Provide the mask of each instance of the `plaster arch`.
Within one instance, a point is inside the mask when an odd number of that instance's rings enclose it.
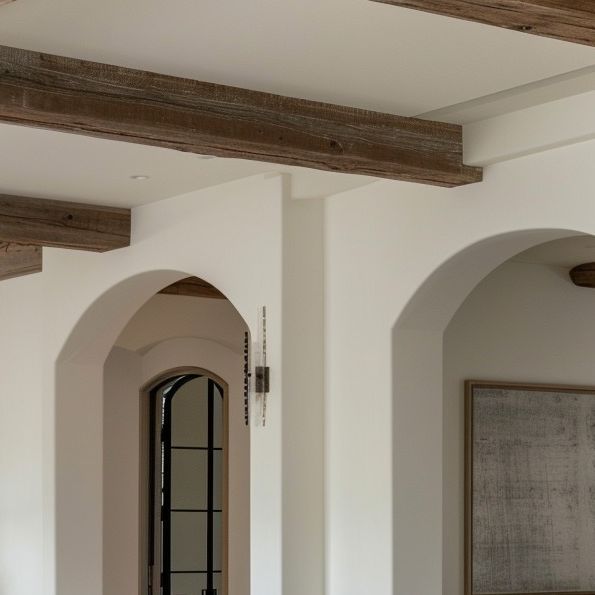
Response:
[[[431,271],[403,308],[392,330],[393,438],[393,571],[394,591],[396,595],[408,595],[412,593],[442,593],[442,574],[443,552],[450,544],[443,534],[443,334],[453,316],[476,286],[497,267],[524,250],[552,240],[586,234],[584,230],[552,228],[529,228],[495,234],[463,247]]]
[[[103,483],[104,503],[103,536],[103,576],[105,593],[116,595],[146,592],[146,521],[148,514],[143,490],[147,477],[138,478],[147,463],[146,445],[148,438],[145,425],[148,421],[148,391],[163,379],[184,371],[205,371],[226,388],[228,430],[229,499],[227,508],[229,533],[227,571],[229,593],[250,593],[250,428],[244,424],[243,381],[243,353],[215,340],[189,336],[169,338],[132,349],[121,345],[121,337],[108,356],[104,369],[104,445]],[[201,309],[201,300],[192,299],[197,311]],[[151,324],[146,312],[141,318],[144,324]],[[170,307],[174,307],[178,298],[169,299]],[[164,317],[168,319],[169,313],[164,311]]]
[[[177,366],[205,369],[222,379],[227,384],[229,436],[229,506],[228,577],[229,593],[250,594],[250,430],[244,425],[243,410],[243,355],[215,341],[192,337],[165,340],[154,346],[142,356],[141,371],[143,385],[150,385],[158,375]]]
[[[137,273],[117,282],[107,289],[87,307],[70,332],[55,364],[55,397],[53,413],[54,434],[53,451],[54,481],[53,485],[54,515],[52,528],[55,536],[54,557],[50,555],[48,563],[53,562],[56,593],[67,595],[82,593],[103,595],[103,374],[104,364],[118,336],[132,317],[146,301],[162,288],[194,273],[177,270],[160,269]]]

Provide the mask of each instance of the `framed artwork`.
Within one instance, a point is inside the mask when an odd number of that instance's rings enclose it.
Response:
[[[473,381],[466,381],[465,482],[465,595],[595,595],[595,388]]]

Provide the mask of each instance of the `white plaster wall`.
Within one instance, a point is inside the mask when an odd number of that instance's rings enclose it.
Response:
[[[232,300],[256,337],[257,307],[267,305],[269,358],[272,385],[266,428],[252,427],[250,451],[250,513],[242,517],[245,525],[250,524],[250,591],[265,595],[277,595],[283,591],[321,593],[324,573],[322,403],[322,282],[321,253],[323,209],[321,203],[290,203],[285,182],[281,177],[260,176],[134,209],[132,247],[111,253],[97,254],[51,249],[44,250],[44,272],[34,277],[1,283],[0,288],[3,321],[0,345],[10,354],[0,376],[0,394],[7,395],[18,380],[13,371],[26,371],[27,399],[9,411],[12,431],[0,436],[0,444],[26,443],[18,424],[33,431],[23,466],[7,468],[7,480],[23,480],[30,500],[22,499],[17,490],[12,501],[27,504],[27,520],[10,515],[11,523],[17,523],[24,550],[4,551],[3,580],[15,594],[104,595],[104,565],[117,556],[106,553],[104,541],[103,364],[123,328],[146,300],[162,287],[188,275],[197,275],[216,285]],[[156,353],[142,331],[128,336],[145,355],[144,374],[161,371],[162,357],[155,366],[149,363]],[[292,402],[292,416],[282,417],[281,386],[284,369],[291,373],[291,382],[284,385]],[[130,574],[112,576],[122,590],[134,582]],[[282,360],[281,337],[284,323],[291,327],[285,337],[289,357]],[[294,472],[281,473],[281,457]],[[307,350],[308,367],[302,367],[301,350]],[[214,320],[200,320],[201,328],[212,328]],[[237,518],[235,525],[244,536],[249,533]],[[286,262],[287,279],[283,280],[282,259]],[[287,427],[286,440],[282,442],[282,423]],[[245,484],[247,478],[238,471],[235,476]],[[290,242],[282,242],[284,225]],[[307,262],[302,262],[301,252],[308,253]],[[181,313],[180,326],[189,323]],[[25,527],[35,527],[27,538]],[[2,527],[11,536],[11,524]],[[22,592],[11,587],[23,583]],[[26,579],[21,571],[25,567],[29,569]],[[284,208],[293,214],[283,217]]]
[[[41,346],[39,342],[39,327],[41,323],[39,276],[3,281],[0,288],[0,411],[0,511],[0,593],[8,595],[29,595],[43,592],[43,551],[42,439],[41,364]]]
[[[283,395],[283,519],[284,526],[283,595],[323,595],[325,582],[324,521],[324,302],[324,263],[322,258],[324,242],[324,206],[322,201],[287,201],[284,210],[284,275],[283,296],[284,312],[283,356],[284,366]]]
[[[326,542],[328,595],[359,595],[364,592],[403,595],[442,595],[442,405],[442,333],[452,315],[474,286],[490,271],[516,253],[535,244],[583,231],[595,232],[595,176],[591,167],[595,157],[595,143],[588,142],[489,167],[483,183],[451,190],[384,182],[327,199],[325,236],[326,418]],[[406,365],[415,359],[415,347],[426,343],[417,353],[427,364]]]
[[[459,595],[463,589],[463,529],[464,380],[471,379],[595,386],[595,303],[593,291],[576,287],[568,280],[568,271],[564,268],[509,262],[492,273],[472,292],[451,321],[444,336],[444,595]]]
[[[139,492],[140,474],[139,464],[140,454],[140,410],[139,393],[142,379],[141,374],[142,359],[137,353],[114,346],[107,359],[104,368],[103,436],[103,587],[105,595],[127,595],[139,593],[140,557],[140,515],[139,510],[140,496]]]
[[[281,237],[283,186],[280,177],[258,177],[137,208],[133,214],[132,247],[103,255],[46,249],[41,285],[44,293],[44,401],[49,403],[44,420],[47,439],[44,446],[48,454],[45,467],[55,471],[55,483],[46,482],[45,492],[48,517],[46,582],[48,593],[99,595],[102,591],[102,429],[103,362],[117,337],[137,309],[160,288],[182,277],[195,274],[222,289],[255,332],[258,306],[267,305],[269,317],[269,359],[272,370],[268,427],[253,429],[251,440],[251,590],[264,595],[277,595],[281,588],[281,396]]]
[[[575,231],[595,232],[594,174],[595,143],[588,142],[489,167],[483,184],[448,190],[387,181],[327,199],[324,216],[324,384],[326,595],[360,595],[367,592],[403,595],[438,595],[442,593],[442,492],[429,496],[428,488],[441,484],[443,460],[440,412],[442,401],[441,339],[444,328],[461,302],[485,274],[525,247]],[[293,531],[281,521],[299,517],[281,506],[295,504],[295,497],[283,498],[282,458],[297,436],[295,429],[283,440],[281,423],[291,423],[282,413],[280,394],[282,371],[302,362],[282,359],[283,322],[283,280],[282,263],[287,251],[304,249],[308,236],[291,246],[283,241],[283,184],[280,178],[257,177],[139,208],[134,211],[133,245],[127,249],[101,255],[46,249],[43,275],[37,278],[41,324],[30,327],[30,343],[38,343],[42,365],[27,379],[34,412],[43,403],[44,543],[44,592],[50,595],[100,595],[102,579],[102,458],[101,437],[103,362],[123,327],[139,307],[159,288],[189,274],[205,278],[227,294],[255,334],[257,306],[268,305],[272,387],[267,428],[253,429],[251,441],[251,588],[260,595],[279,595],[282,591],[283,546]],[[5,320],[21,321],[27,299],[36,302],[24,286],[1,284],[0,293]],[[412,346],[429,342],[419,353],[432,353],[427,366],[399,366],[414,357],[406,350],[407,336]],[[21,325],[11,322],[1,329],[3,342],[19,341],[23,337]],[[40,475],[40,467],[34,464],[26,475],[28,482]],[[15,384],[2,373],[0,393]],[[22,369],[26,354],[23,349],[12,361]],[[424,411],[437,412],[429,427]],[[306,431],[299,445],[308,454]],[[303,476],[306,465],[300,460],[296,467]],[[7,580],[21,580],[15,569]],[[294,324],[294,337],[299,336],[300,324]],[[294,369],[296,382],[305,377]]]

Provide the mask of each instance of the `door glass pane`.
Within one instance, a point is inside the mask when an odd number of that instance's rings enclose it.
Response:
[[[201,591],[207,588],[207,582],[206,575],[202,574],[173,574],[171,582],[171,595],[201,595]]]
[[[171,460],[172,470],[171,493],[171,509],[194,509],[207,510],[207,484],[208,454],[207,450],[178,450],[172,449]],[[217,486],[216,492],[220,491],[220,486]]]
[[[172,447],[201,447],[206,448],[208,444],[208,378],[200,377],[191,380],[179,388],[172,399]]]
[[[223,475],[224,455],[223,451],[215,451],[213,454],[213,508],[216,510],[223,510]]]
[[[222,570],[222,513],[214,513],[213,526],[214,533],[213,537],[213,560],[214,570]]]
[[[207,566],[207,513],[185,512],[171,512],[171,571],[207,571]]]

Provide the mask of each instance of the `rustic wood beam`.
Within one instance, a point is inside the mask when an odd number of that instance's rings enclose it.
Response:
[[[217,288],[205,281],[196,277],[190,277],[181,280],[161,290],[159,293],[164,294],[206,298],[223,299],[227,299],[224,294],[220,292]]]
[[[5,242],[39,246],[48,246],[102,252],[124,247],[130,245],[131,210],[44,199],[6,195],[0,195],[0,242]]]
[[[482,168],[464,166],[462,160],[462,127],[455,125],[409,118],[270,94],[7,47],[0,46],[0,121],[11,123],[211,155],[301,166],[329,171],[359,174],[446,186],[452,186],[481,181]]]
[[[486,24],[585,45],[595,46],[595,2],[591,0],[372,0],[378,2]]]
[[[573,268],[569,274],[572,281],[577,286],[589,288],[595,288],[595,263],[584,263]]]
[[[33,246],[4,242],[0,242],[0,280],[3,280],[39,272],[42,270],[42,248],[39,246]]]

